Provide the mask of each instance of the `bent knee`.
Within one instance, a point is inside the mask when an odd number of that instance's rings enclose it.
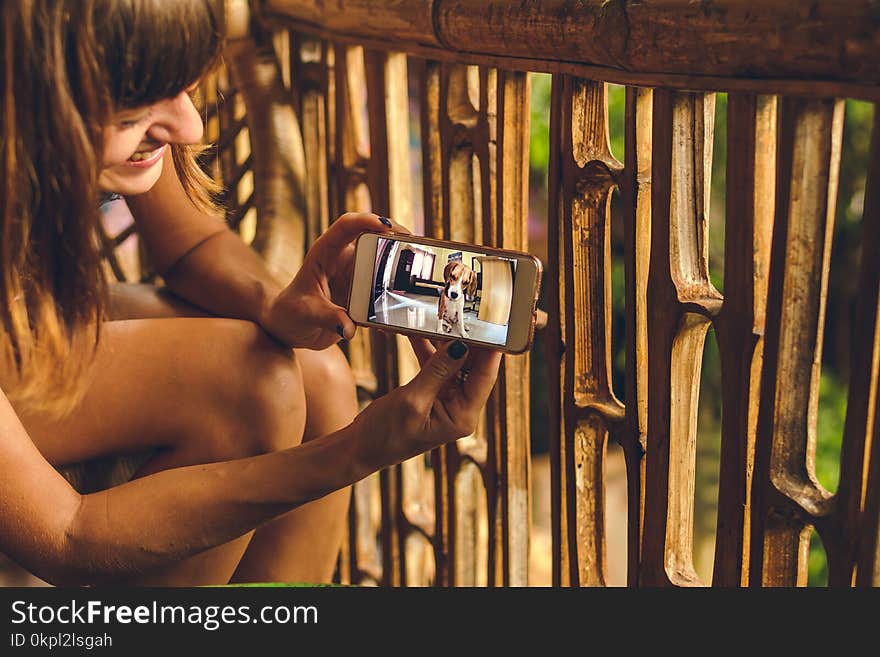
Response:
[[[237,409],[239,414],[239,425],[252,451],[257,454],[284,449],[298,444],[301,440],[305,422],[306,406],[302,373],[299,361],[292,349],[280,345],[258,328],[258,334],[242,359],[245,365],[240,381]]]
[[[338,347],[334,346],[322,351],[295,350],[302,370],[303,384],[306,402],[306,426],[303,440],[307,441],[335,431],[350,423],[358,411],[358,399],[355,378],[346,358]]]
[[[341,349],[335,345],[321,351],[316,351],[301,349],[294,350],[301,367],[305,393],[309,402],[316,396],[331,398],[339,401],[352,399],[356,399],[356,381],[349,363]]]
[[[250,322],[234,321],[222,325],[214,337],[211,352],[213,376],[206,382],[213,416],[211,423],[215,430],[207,448],[215,451],[214,458],[228,459],[252,456],[288,448],[300,443],[304,427],[306,407],[301,369],[297,358],[291,349],[283,347],[266,334],[261,328]]]

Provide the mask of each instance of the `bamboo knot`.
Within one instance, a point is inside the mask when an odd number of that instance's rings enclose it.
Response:
[[[600,160],[592,160],[583,167],[582,172],[575,185],[580,204],[589,208],[597,209],[604,204],[611,190],[616,184],[615,176],[606,163]]]

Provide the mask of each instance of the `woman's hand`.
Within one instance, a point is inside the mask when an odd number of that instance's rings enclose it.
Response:
[[[414,350],[422,366],[421,371],[407,384],[397,388],[370,404],[355,419],[352,426],[363,439],[360,457],[370,469],[379,469],[397,463],[474,432],[482,410],[495,384],[501,357],[501,352],[479,349],[468,349],[464,343],[456,341],[436,349],[425,338],[409,338]]]
[[[261,322],[264,329],[288,346],[322,350],[336,343],[342,338],[352,339],[356,328],[344,307],[347,302],[355,253],[355,239],[365,231],[392,231],[410,233],[405,228],[377,215],[368,213],[349,213],[341,216],[315,242],[307,253],[302,266],[289,286],[270,302]]]

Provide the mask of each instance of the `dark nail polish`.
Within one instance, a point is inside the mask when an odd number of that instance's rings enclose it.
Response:
[[[342,326],[343,325],[338,325],[337,324],[336,331],[343,339],[345,339],[344,330]]]
[[[456,340],[447,349],[447,353],[455,360],[462,358],[467,352],[468,348],[462,341]]]
[[[388,227],[392,227],[393,225],[389,218],[379,216],[379,221],[381,222]]]

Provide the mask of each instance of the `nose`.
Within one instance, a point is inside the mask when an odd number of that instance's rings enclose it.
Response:
[[[194,144],[201,140],[203,133],[203,124],[200,116],[194,105],[190,96],[185,90],[175,97],[161,101],[153,106],[154,120],[148,131],[150,138],[158,142],[165,143]]]
[[[453,299],[457,299],[458,293],[455,291],[450,291],[450,297]]]

